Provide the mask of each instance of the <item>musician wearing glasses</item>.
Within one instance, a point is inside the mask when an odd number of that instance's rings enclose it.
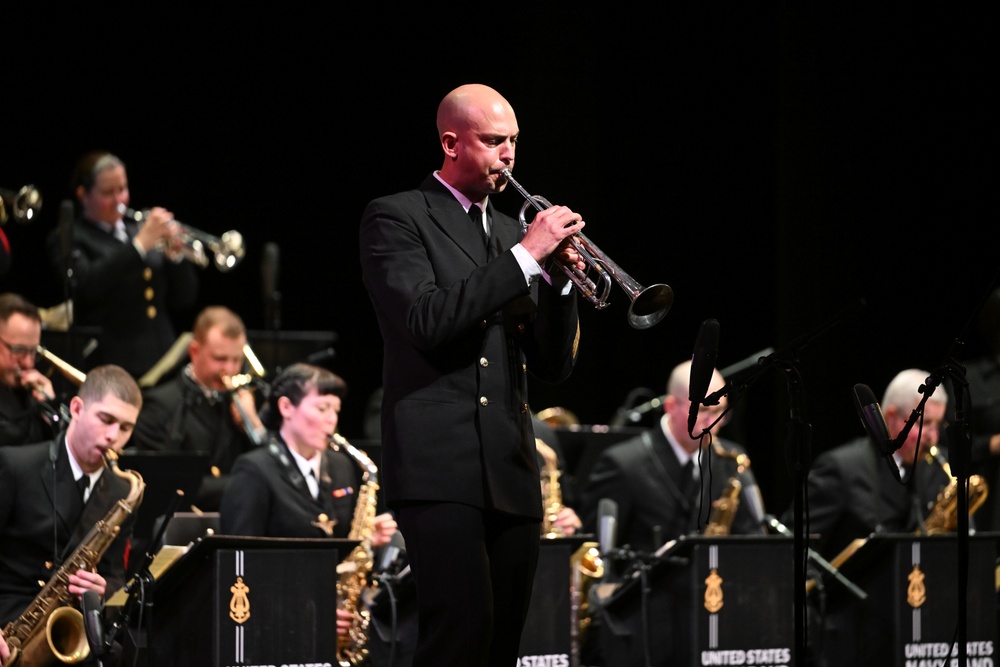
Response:
[[[249,384],[240,381],[244,365],[244,349],[247,339],[244,323],[236,313],[223,306],[209,306],[201,311],[195,321],[188,350],[189,361],[180,372],[158,386],[144,390],[144,407],[133,437],[134,446],[142,451],[206,452],[210,454],[209,467],[192,505],[203,511],[218,511],[233,464],[238,456],[253,449],[265,439],[266,431],[257,412],[257,395]]]
[[[19,295],[11,293],[0,294],[0,446],[29,444],[54,437],[54,430],[46,409],[46,402],[54,398],[53,386],[50,380],[35,368],[36,354],[41,338],[41,319],[37,307]]]
[[[166,353],[177,337],[171,317],[194,306],[199,284],[197,270],[191,262],[183,261],[181,231],[169,210],[153,207],[143,224],[122,220],[121,207],[130,203],[129,184],[124,163],[112,153],[97,151],[84,156],[74,169],[71,185],[79,216],[67,229],[62,225],[52,231],[46,242],[51,266],[59,280],[63,281],[72,303],[76,325],[99,328],[97,349],[87,358],[87,367],[103,363],[116,363],[139,379]]]
[[[538,556],[542,504],[534,435],[526,390],[527,371],[548,383],[567,379],[575,363],[579,330],[576,296],[564,271],[544,271],[548,259],[583,268],[570,238],[584,228],[581,216],[564,206],[552,206],[538,213],[527,228],[495,208],[493,198],[509,183],[501,171],[514,168],[520,128],[510,103],[493,88],[470,83],[448,93],[438,107],[436,122],[443,163],[415,189],[372,200],[363,214],[360,231],[362,273],[383,337],[382,468],[385,495],[404,536],[418,597],[419,637],[413,664],[515,665]]]

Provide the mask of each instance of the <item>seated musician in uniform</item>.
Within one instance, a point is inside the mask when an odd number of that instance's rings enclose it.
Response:
[[[842,551],[848,556],[853,541],[877,533],[913,533],[923,526],[940,491],[950,483],[950,474],[936,461],[927,457],[931,447],[939,444],[949,398],[944,388],[939,386],[924,405],[921,428],[914,426],[896,451],[889,457],[882,455],[877,443],[865,434],[819,454],[809,470],[806,489],[807,526],[810,535],[816,534],[815,550],[826,559],[834,562]],[[880,624],[866,622],[867,617],[856,606],[838,604],[827,607],[822,590],[825,580],[815,571],[812,579],[819,584],[818,595],[810,596],[810,617],[809,648],[823,664],[859,664],[872,646],[880,646],[885,638]],[[922,399],[919,389],[931,374],[926,370],[908,369],[898,373],[888,384],[880,404],[889,437],[895,439],[903,430],[912,413]],[[790,507],[783,516],[786,523],[793,526],[793,513]],[[939,456],[947,456],[943,448]]]
[[[756,496],[757,486],[744,447],[716,435],[723,424],[718,419],[727,410],[727,397],[722,397],[718,405],[700,408],[692,431],[688,430],[691,360],[687,360],[675,366],[667,382],[664,413],[658,423],[638,436],[609,447],[598,459],[590,472],[582,496],[581,512],[585,531],[598,533],[600,500],[608,498],[617,504],[617,546],[628,546],[634,557],[605,563],[605,572],[620,574],[650,557],[668,541],[681,536],[709,532],[716,534],[763,534],[763,507]],[[597,628],[603,656],[616,656],[614,664],[641,664],[645,640],[653,657],[673,655],[677,638],[670,633],[653,631],[645,637],[639,610],[631,610],[616,622],[628,631],[615,634],[607,623]],[[651,627],[671,627],[668,599],[655,595],[649,600]],[[713,521],[713,504],[734,491],[740,493],[735,512],[728,512]],[[707,392],[715,392],[725,385],[722,375],[715,369]]]
[[[52,424],[49,418],[45,401],[54,398],[53,386],[50,380],[35,368],[35,358],[41,338],[41,317],[37,307],[19,295],[12,293],[0,294],[0,446],[28,444],[50,439],[55,435]]]
[[[265,430],[258,415],[254,394],[245,385],[232,390],[232,379],[240,374],[244,363],[244,347],[247,342],[246,330],[242,318],[223,306],[209,306],[201,311],[194,323],[192,340],[188,347],[189,363],[171,379],[144,392],[144,407],[133,438],[134,446],[140,451],[207,452],[211,457],[200,488],[192,503],[201,511],[217,511],[234,462],[239,455],[255,448],[265,438]]]
[[[269,431],[265,445],[237,458],[220,507],[220,526],[222,534],[252,536],[314,538],[347,536],[352,532],[356,503],[374,489],[364,486],[362,478],[364,460],[354,461],[342,446],[338,451],[331,448],[347,386],[342,378],[323,368],[297,362],[283,371],[273,381],[261,418]],[[370,527],[360,530],[373,549],[388,544],[398,525],[390,513],[375,515]],[[352,623],[349,618],[338,618],[338,630],[346,629]]]
[[[95,563],[64,565],[98,521],[109,519],[119,500],[135,503],[139,502],[137,477],[105,466],[105,452],[120,452],[132,433],[143,400],[136,381],[122,368],[108,364],[91,370],[69,405],[71,419],[63,437],[55,440],[17,447],[0,448],[0,627],[4,627],[8,646],[32,630],[31,621],[23,618],[40,593],[39,582],[53,582],[56,574],[66,574],[65,590],[57,584],[49,591],[56,595],[67,593],[77,601],[85,591],[94,591],[101,598],[118,590],[124,584],[126,547],[136,514],[116,515],[109,525],[119,520],[120,531]],[[8,650],[0,646],[0,656]],[[45,642],[44,627],[40,635]]]

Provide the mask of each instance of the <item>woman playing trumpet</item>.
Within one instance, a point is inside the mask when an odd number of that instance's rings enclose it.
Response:
[[[99,151],[85,154],[72,175],[73,196],[78,204],[78,217],[73,223],[62,223],[49,235],[47,250],[51,266],[59,280],[65,281],[67,296],[73,302],[76,325],[99,327],[98,348],[88,358],[88,364],[117,363],[138,378],[148,371],[170,348],[177,336],[170,315],[192,307],[196,301],[199,283],[197,269],[178,255],[182,245],[181,231],[173,221],[172,212],[162,208],[153,208],[143,226],[123,220],[118,207],[130,201],[129,185],[124,163],[114,154]]]

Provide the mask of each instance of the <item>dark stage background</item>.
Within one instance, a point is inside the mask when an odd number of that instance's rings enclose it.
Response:
[[[260,267],[265,242],[279,246],[283,331],[335,330],[335,357],[326,364],[351,384],[340,427],[347,438],[362,438],[364,403],[381,382],[380,335],[360,279],[356,230],[365,204],[376,196],[414,187],[441,162],[433,120],[439,99],[457,84],[480,81],[499,89],[516,109],[521,132],[515,175],[529,190],[583,213],[587,235],[640,284],[669,283],[677,295],[669,316],[652,330],[634,331],[626,322],[627,297],[617,286],[603,313],[582,304],[583,333],[577,370],[566,384],[534,387],[533,408],[563,406],[587,424],[607,424],[623,404],[661,394],[671,366],[691,355],[700,322],[709,317],[720,321],[719,368],[809,339],[794,363],[801,376],[801,417],[814,428],[810,455],[863,432],[850,397],[854,382],[868,383],[878,396],[894,373],[905,367],[938,368],[958,338],[966,342],[962,357],[980,351],[968,325],[996,278],[996,221],[974,226],[970,194],[984,181],[961,154],[980,145],[977,117],[983,110],[970,73],[978,54],[974,16],[951,16],[908,5],[810,8],[784,3],[745,3],[733,8],[583,9],[569,4],[540,3],[529,10],[508,6],[431,17],[375,4],[350,11],[208,10],[185,16],[162,10],[106,17],[75,9],[57,16],[6,17],[0,188],[34,184],[45,197],[40,218],[31,225],[6,224],[15,263],[0,285],[47,307],[61,301],[64,291],[43,257],[43,238],[54,227],[72,167],[84,151],[105,147],[127,164],[133,207],[166,206],[185,224],[216,235],[237,228],[247,240],[247,257],[231,274],[205,269],[199,304],[223,303],[242,314],[250,329],[266,329]],[[770,370],[738,401],[739,427],[770,509],[778,514],[791,500],[785,437],[792,401],[782,373]],[[516,215],[522,199],[512,189],[493,199],[497,207]],[[840,313],[862,299],[868,305],[831,327]],[[194,312],[180,315],[178,330],[189,328]]]

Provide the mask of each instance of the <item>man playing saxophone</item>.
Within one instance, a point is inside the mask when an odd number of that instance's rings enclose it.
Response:
[[[130,484],[114,474],[105,474],[105,456],[109,450],[117,454],[129,440],[143,401],[136,381],[121,367],[109,365],[92,369],[69,406],[71,419],[64,432],[52,441],[17,447],[0,448],[0,626],[6,630],[15,622],[23,624],[20,617],[41,592],[40,584],[46,584],[99,520],[132,491]],[[77,598],[90,589],[103,598],[106,593],[115,591],[124,583],[126,546],[136,517],[133,513],[120,527],[119,533],[94,566],[67,574],[68,593]],[[0,640],[0,656],[6,661],[7,645]]]
[[[598,533],[602,519],[598,513],[604,499],[612,499],[617,506],[618,545],[630,547],[636,556],[606,563],[605,571],[619,576],[645,560],[667,541],[691,534],[715,533],[713,504],[730,493],[736,479],[746,502],[733,503],[726,519],[725,532],[735,535],[761,534],[763,530],[755,497],[756,484],[745,450],[735,442],[717,436],[728,404],[724,395],[716,406],[698,408],[694,428],[689,431],[691,359],[675,366],[667,382],[663,416],[657,424],[637,436],[607,448],[592,467],[582,497],[583,526],[587,532]],[[672,632],[644,632],[642,609],[637,606],[620,611],[618,622],[598,626],[594,640],[609,666],[642,664],[645,640],[655,665],[675,654],[680,639]],[[678,620],[673,599],[656,588],[649,599],[649,627],[669,627]],[[713,369],[708,392],[715,392],[725,385],[721,372]]]

